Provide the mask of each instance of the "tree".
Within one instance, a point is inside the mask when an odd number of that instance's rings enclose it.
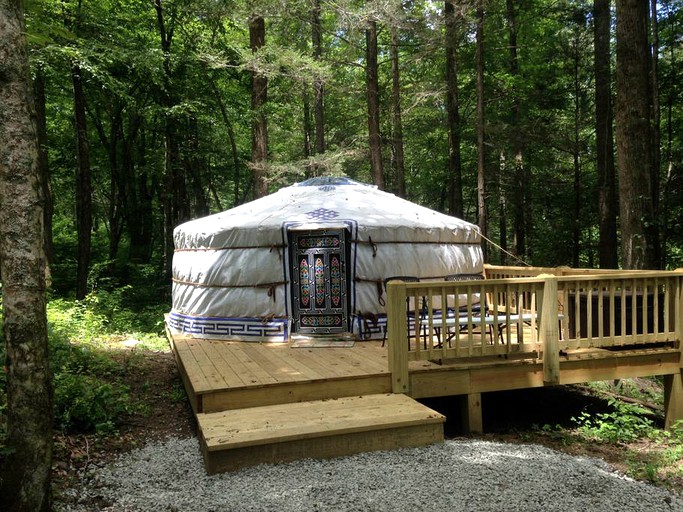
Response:
[[[476,105],[477,117],[477,193],[478,223],[480,231],[483,237],[487,237],[486,186],[485,137],[484,82],[484,25],[485,13],[483,5],[483,0],[477,0],[476,9],[476,77],[477,101]],[[482,240],[482,246],[484,254],[484,259],[486,259],[486,240]]]
[[[46,511],[50,509],[50,474],[52,451],[52,397],[48,362],[45,287],[46,260],[44,243],[42,198],[38,165],[38,147],[31,93],[23,3],[15,0],[0,0],[0,53],[3,62],[0,77],[0,205],[0,273],[2,277],[3,309],[3,332],[5,348],[4,368],[7,373],[7,453],[1,483],[0,501],[5,511]]]
[[[76,211],[78,242],[78,264],[76,298],[80,300],[86,298],[91,255],[92,213],[92,182],[90,166],[90,154],[86,118],[86,109],[82,78],[82,70],[79,64],[73,63],[71,73],[73,86],[74,112],[78,166],[76,176]]]
[[[324,153],[326,148],[325,141],[324,116],[324,84],[322,79],[316,75],[313,85],[315,95],[314,100],[315,140],[315,153],[320,155]],[[320,61],[322,57],[322,27],[320,15],[321,11],[320,0],[313,0],[311,16],[313,56],[316,61]]]
[[[370,160],[373,183],[380,189],[384,189],[384,174],[381,147],[379,89],[377,22],[372,18],[367,21],[366,36],[366,89],[368,133]]]
[[[614,152],[612,120],[612,107],[610,49],[610,0],[595,0],[593,9],[594,23],[594,62],[595,84],[596,164],[598,184],[599,264],[601,268],[618,268],[617,252],[617,211],[615,183]]]
[[[268,85],[268,78],[258,70],[252,70],[252,112],[254,117],[252,121],[252,152],[251,163],[254,181],[254,198],[265,197],[268,193],[266,178],[267,155],[268,151],[267,118],[264,110],[267,101]],[[262,16],[254,15],[249,20],[250,45],[253,53],[257,53],[265,44],[265,21]]]
[[[518,91],[513,91],[512,107],[510,117],[512,142],[514,157],[514,182],[512,195],[513,221],[513,231],[515,246],[515,251],[520,258],[524,258],[527,251],[527,234],[526,230],[528,214],[524,212],[531,207],[527,201],[529,182],[526,175],[523,153],[523,141],[520,128],[520,101]],[[506,14],[508,29],[509,71],[511,76],[515,81],[519,74],[518,48],[517,37],[518,30],[517,23],[517,14],[514,0],[506,0]]]
[[[458,22],[453,0],[446,0],[444,11],[445,20],[446,78],[446,100],[448,135],[448,161],[449,177],[448,182],[449,214],[460,218],[464,217],[462,179],[460,122],[458,86],[457,26]]]
[[[649,69],[650,55],[648,36],[648,3],[637,0],[617,0],[617,85],[616,116],[617,156],[619,171],[620,215],[623,266],[628,269],[658,268],[658,242],[657,227],[652,198],[652,163],[650,99],[651,93]]]
[[[404,151],[403,128],[401,108],[401,99],[399,49],[399,41],[398,28],[394,25],[391,26],[391,44],[390,51],[392,67],[392,142],[393,157],[392,159],[393,167],[393,179],[395,192],[400,197],[405,197],[406,192],[405,187],[405,164]]]

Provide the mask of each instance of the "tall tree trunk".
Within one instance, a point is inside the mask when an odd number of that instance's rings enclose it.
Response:
[[[581,142],[580,138],[581,118],[581,78],[579,74],[580,70],[580,33],[581,27],[577,22],[577,18],[574,23],[573,60],[574,98],[574,119],[573,142],[572,147],[574,184],[573,188],[574,198],[573,227],[573,234],[572,265],[576,268],[580,266],[581,234],[581,163],[580,158]],[[580,15],[577,11],[576,16]]]
[[[78,240],[77,263],[77,278],[76,299],[81,300],[86,297],[91,254],[91,237],[93,221],[92,214],[92,182],[89,155],[89,146],[87,130],[85,99],[81,76],[82,71],[78,64],[73,63],[71,73],[73,86],[74,110],[78,169],[76,175],[76,217]]]
[[[311,121],[311,119],[309,92],[307,89],[306,84],[304,84],[302,93],[303,115],[303,157],[306,159],[310,158],[312,153],[311,148],[311,143],[313,128]],[[307,173],[311,176],[317,175],[316,170],[311,168],[314,166],[308,166]]]
[[[122,179],[119,163],[118,153],[119,140],[122,135],[122,123],[121,112],[119,109],[112,117],[108,148],[110,167],[110,194],[109,217],[109,260],[114,261],[117,257],[119,245],[123,230],[123,209],[125,205],[125,186]]]
[[[652,174],[650,108],[651,93],[649,72],[648,3],[640,0],[617,0],[617,77],[616,121],[617,153],[619,173],[620,214],[623,266],[628,269],[657,268],[657,229],[652,200],[651,178]]]
[[[612,113],[610,38],[610,0],[595,0],[593,9],[594,21],[595,97],[596,133],[596,153],[599,194],[598,201],[599,229],[599,268],[618,268],[617,212]]]
[[[121,168],[123,180],[122,185],[125,191],[122,195],[125,199],[125,225],[130,239],[129,256],[130,261],[138,263],[149,263],[152,254],[153,210],[154,186],[150,186],[147,170],[145,148],[145,132],[141,127],[142,119],[134,115],[128,119],[127,137],[123,137],[123,159]]]
[[[326,151],[324,121],[324,84],[321,78],[316,77],[313,84],[315,93],[314,104],[315,136],[315,154],[322,154]],[[316,61],[320,61],[322,57],[322,28],[320,15],[321,13],[321,4],[320,0],[313,0],[313,7],[311,13],[312,33],[313,56]]]
[[[651,178],[653,213],[656,220],[657,218],[657,229],[660,230],[660,178],[661,156],[661,119],[659,89],[659,27],[657,15],[657,0],[651,0],[651,33],[652,37],[651,50],[651,74],[652,112],[652,161]],[[664,262],[662,258],[662,252],[658,243],[655,248],[658,268],[664,268]]]
[[[476,108],[477,114],[477,184],[478,224],[481,234],[487,238],[486,184],[485,155],[485,122],[484,99],[484,22],[485,14],[483,6],[483,0],[477,0],[476,19],[477,17],[476,38],[476,76],[477,104]],[[482,247],[485,261],[487,258],[487,244],[486,240],[482,240]]]
[[[209,215],[209,206],[207,198],[207,194],[204,189],[204,178],[206,173],[201,171],[206,168],[204,164],[199,158],[200,153],[199,140],[199,131],[197,119],[193,117],[189,121],[189,126],[186,144],[187,146],[184,161],[186,175],[190,178],[193,196],[194,212],[190,214],[190,217],[201,217]]]
[[[499,157],[499,169],[497,182],[499,202],[498,216],[499,230],[500,260],[500,265],[506,265],[507,263],[508,238],[506,213],[507,207],[507,196],[505,184],[503,182],[502,177],[505,176],[507,164],[505,154],[502,150]]]
[[[673,113],[676,102],[677,92],[675,88],[669,87],[666,103],[666,176],[664,185],[662,188],[663,194],[662,203],[660,207],[660,217],[662,221],[662,238],[661,242],[662,252],[662,262],[668,261],[668,241],[670,233],[670,223],[669,219],[670,215],[672,191],[670,184],[674,174],[674,156],[673,149],[674,139],[673,135],[674,127],[674,120]],[[669,21],[669,30],[670,38],[667,45],[669,49],[670,83],[674,84],[678,83],[678,66],[676,57],[677,53],[674,42],[679,33],[676,30],[676,18],[672,15],[670,3],[667,1],[662,2],[666,9],[666,17]]]
[[[398,31],[396,27],[392,25],[391,32],[391,49],[392,75],[392,101],[393,115],[392,124],[393,132],[392,136],[393,158],[393,180],[395,193],[400,197],[405,197],[406,192],[405,185],[404,147],[401,102],[400,78],[399,57],[399,44]]]
[[[157,17],[157,26],[163,57],[163,89],[161,93],[161,103],[165,110],[164,123],[164,169],[161,189],[159,194],[163,213],[163,269],[165,277],[170,279],[172,275],[172,260],[174,251],[173,230],[178,220],[178,216],[176,208],[178,191],[175,186],[177,182],[177,166],[178,156],[176,138],[176,122],[171,111],[174,101],[171,92],[172,83],[171,56],[171,49],[174,31],[173,16],[170,21],[166,19],[164,6],[161,0],[153,0]]]
[[[122,107],[114,106],[109,119],[109,135],[105,133],[105,128],[99,118],[91,115],[102,146],[107,151],[110,171],[110,189],[108,211],[109,245],[109,259],[111,263],[116,259],[122,234],[125,204],[125,180],[119,164],[119,141],[123,138],[122,117]]]
[[[50,474],[52,454],[52,396],[49,367],[45,291],[46,260],[45,256],[39,151],[32,108],[31,88],[23,7],[23,2],[14,0],[0,0],[0,50],[3,71],[0,75],[0,193],[0,271],[2,277],[4,360],[6,379],[7,407],[6,412],[7,424],[5,460],[0,477],[0,502],[4,511],[50,511]]]
[[[267,77],[255,69],[252,73],[252,99],[251,103],[253,115],[252,128],[252,145],[251,158],[254,198],[265,197],[268,193],[268,187],[266,179],[268,150],[267,123],[265,108],[267,101],[267,91],[268,81]],[[249,23],[250,45],[252,52],[256,52],[265,45],[265,22],[263,17],[255,15],[250,18]]]
[[[371,171],[373,182],[378,188],[383,190],[385,186],[381,146],[380,125],[379,92],[378,69],[378,52],[377,29],[376,21],[373,20],[368,22],[366,33],[366,82],[368,114],[368,130]]]
[[[513,91],[511,114],[511,138],[514,157],[514,184],[511,199],[513,214],[513,235],[516,255],[524,259],[527,255],[527,242],[526,238],[528,221],[528,214],[524,211],[532,207],[527,203],[529,179],[527,179],[523,156],[523,139],[520,129],[520,101],[517,92]],[[506,0],[506,14],[508,27],[509,67],[510,75],[515,79],[519,74],[519,69],[517,35],[517,20],[514,0]]]
[[[458,34],[454,0],[446,0],[444,13],[445,17],[446,80],[447,93],[446,98],[448,133],[448,210],[451,215],[461,218],[464,216],[464,209],[460,145],[461,141],[458,84],[458,67],[457,52]]]
[[[211,85],[214,92],[214,96],[218,104],[223,121],[228,131],[228,137],[229,139],[234,170],[233,179],[234,183],[233,188],[234,206],[239,205],[240,195],[239,185],[241,172],[239,154],[236,142],[234,128],[229,116],[228,115],[226,107],[215,81],[210,80]]]
[[[44,216],[43,220],[45,237],[45,247],[47,262],[48,266],[54,261],[54,252],[52,230],[52,222],[54,210],[54,205],[50,182],[51,178],[49,166],[46,109],[45,77],[42,67],[39,66],[36,71],[34,82],[34,88],[36,115],[36,126],[38,145],[38,164],[41,181],[41,187],[44,204],[43,212]]]

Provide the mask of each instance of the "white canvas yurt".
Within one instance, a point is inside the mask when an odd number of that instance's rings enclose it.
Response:
[[[174,331],[199,337],[262,341],[288,341],[292,335],[352,334],[359,339],[381,337],[386,325],[384,279],[393,276],[413,276],[422,279],[436,279],[447,275],[482,273],[483,259],[478,228],[474,225],[415,204],[370,186],[344,178],[313,178],[265,197],[220,213],[185,223],[175,229],[174,242],[172,310],[169,316],[169,327]]]

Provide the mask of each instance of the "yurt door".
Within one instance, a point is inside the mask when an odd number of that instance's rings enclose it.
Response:
[[[293,323],[291,332],[319,334],[341,333],[349,331],[348,308],[348,274],[346,264],[348,259],[347,232],[344,228],[300,231],[291,230],[289,234],[291,271],[291,288]]]

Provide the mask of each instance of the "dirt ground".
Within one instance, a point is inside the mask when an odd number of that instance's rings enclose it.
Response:
[[[108,461],[123,453],[152,441],[174,436],[183,438],[195,435],[195,423],[172,354],[163,352],[143,352],[135,354],[136,363],[126,379],[133,401],[141,405],[135,413],[125,419],[117,435],[102,437],[94,435],[56,435],[55,442],[53,476],[54,492],[56,496],[79,480],[89,465]],[[578,440],[549,428],[559,425],[567,429],[572,428],[572,418],[584,411],[593,413],[609,411],[607,400],[596,396],[584,388],[575,386],[560,386],[555,387],[483,394],[482,401],[485,434],[477,436],[487,440],[517,443],[537,443],[574,455],[599,457],[614,465],[620,472],[627,473],[641,453],[644,465],[658,448],[646,440],[629,445],[597,443]],[[445,428],[446,438],[461,437],[459,401],[453,398],[423,400],[425,404],[446,415],[448,419]],[[683,478],[673,473],[657,483],[683,492]],[[653,415],[654,421],[662,421],[661,416]],[[129,357],[125,351],[119,357]]]

